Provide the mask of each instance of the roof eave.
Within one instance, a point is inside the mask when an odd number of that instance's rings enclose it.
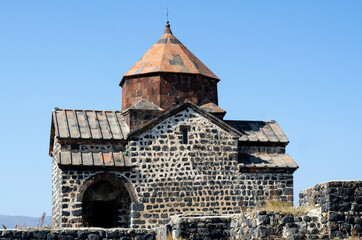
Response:
[[[121,86],[122,87],[126,79],[135,78],[143,76],[151,76],[163,74],[176,74],[193,75],[197,75],[205,77],[209,79],[216,80],[214,81],[218,82],[221,80],[217,77],[212,77],[204,74],[198,73],[192,73],[174,72],[161,71],[158,71],[154,72],[149,72],[145,73],[128,75],[124,75],[119,84],[119,86]]]

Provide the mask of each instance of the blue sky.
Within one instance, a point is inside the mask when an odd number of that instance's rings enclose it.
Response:
[[[295,197],[302,190],[320,182],[339,179],[362,179],[362,156],[359,152],[362,146],[362,1],[356,1],[189,1],[30,1],[2,0],[0,4],[0,180],[0,214],[13,215],[39,216],[44,212],[51,215],[51,159],[48,155],[51,114],[52,108],[103,109],[116,110],[121,108],[121,89],[118,85],[122,77],[158,39],[163,33],[168,8],[171,27],[175,36],[221,79],[218,85],[220,106],[228,112],[225,119],[244,120],[276,120],[290,140],[287,151],[300,166],[294,176]]]

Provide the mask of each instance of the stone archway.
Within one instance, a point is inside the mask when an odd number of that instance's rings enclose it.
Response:
[[[131,198],[127,190],[123,184],[105,180],[99,180],[88,186],[85,190],[83,194],[82,200],[83,216],[83,225],[89,227],[101,227],[105,228],[118,227],[129,227],[130,221]]]

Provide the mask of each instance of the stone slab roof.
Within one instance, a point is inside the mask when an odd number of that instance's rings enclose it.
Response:
[[[257,153],[253,154],[242,154],[239,158],[239,166],[241,167],[254,168],[291,168],[295,169],[299,167],[298,166],[291,157],[287,154],[276,154],[260,153]]]
[[[52,152],[54,138],[65,140],[110,140],[126,141],[129,136],[129,127],[125,122],[121,111],[82,110],[62,109],[57,108],[53,110],[51,137],[50,152]],[[169,116],[189,106],[217,124],[229,130],[239,137],[239,141],[243,142],[268,143],[280,143],[287,145],[289,141],[278,124],[274,121],[240,121],[228,120],[222,121],[209,114],[201,108],[191,103],[187,102],[176,106],[159,117],[150,121],[146,128],[148,129]],[[146,129],[137,129],[132,135],[136,132],[141,131]]]
[[[219,80],[219,78],[208,68],[194,55],[172,34],[169,24],[167,22],[166,28],[164,33],[161,37],[144,55],[124,76],[120,84],[121,86],[125,78],[133,76],[146,74],[160,72],[182,73],[191,74],[197,74],[205,76],[214,79]]]
[[[237,130],[242,133],[238,141],[249,142],[254,142],[279,143],[288,144],[289,141],[279,126],[276,121],[245,121],[223,120],[229,125]]]
[[[62,166],[68,166],[66,165],[77,166],[82,166],[115,167],[131,167],[128,157],[123,156],[123,154],[110,152],[106,153],[102,152],[91,152],[85,153],[81,152],[61,151],[57,153],[56,159],[58,160],[58,164]]]
[[[125,110],[125,111],[129,109],[136,110],[151,110],[158,111],[162,111],[164,110],[158,107],[158,106],[153,103],[148,101],[149,100],[142,99],[135,104],[129,108]]]
[[[120,111],[110,111],[88,110],[82,110],[60,109],[53,109],[52,124],[52,133],[54,129],[54,137],[65,139],[74,139],[107,140],[125,140],[129,132],[129,129]]]

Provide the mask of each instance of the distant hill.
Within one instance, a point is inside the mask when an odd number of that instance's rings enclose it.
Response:
[[[0,215],[0,229],[4,228],[3,227],[2,225],[6,226],[7,229],[11,229],[15,228],[16,225],[22,227],[37,227],[40,223],[40,217],[36,217],[18,216],[14,216]],[[42,226],[51,226],[51,216],[46,216],[44,221],[44,225]]]

